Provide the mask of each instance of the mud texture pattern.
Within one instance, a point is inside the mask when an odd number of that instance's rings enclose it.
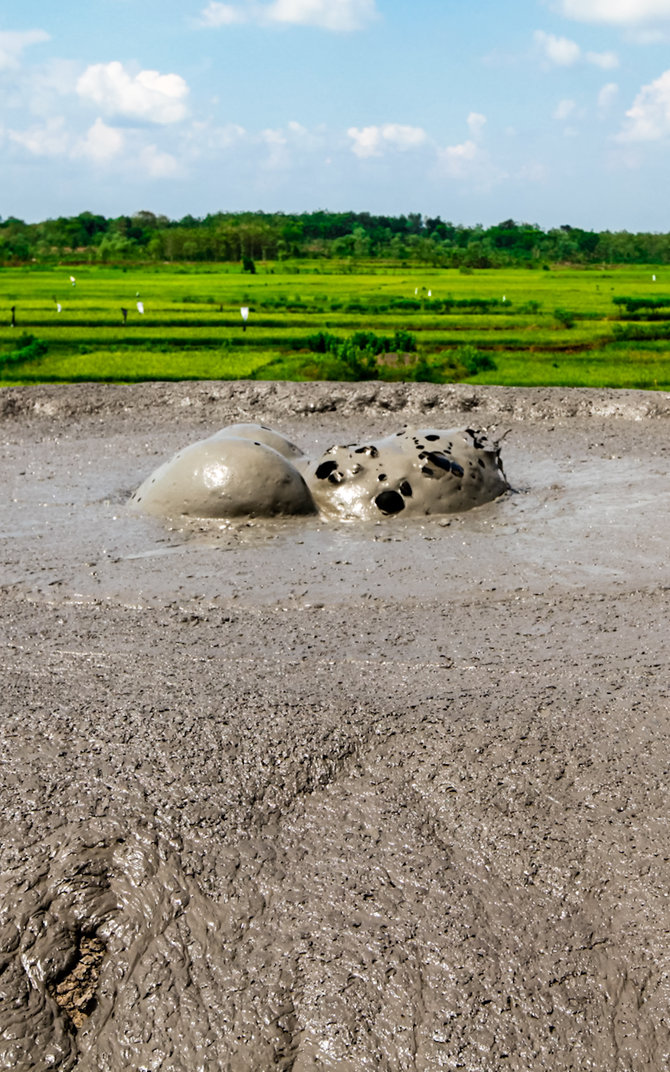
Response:
[[[13,388],[0,392],[0,433],[3,454],[0,817],[0,1069],[31,1070],[226,1072],[428,1072],[432,1070],[658,1072],[670,1065],[670,831],[667,788],[670,727],[667,668],[670,400],[661,393],[499,389],[433,385],[193,384]],[[128,510],[127,501],[149,470],[184,446],[230,424],[267,424],[316,460],[335,442],[370,445],[401,429],[478,428],[503,443],[511,490],[464,513],[417,518],[404,511],[338,526],[320,516],[167,521]]]

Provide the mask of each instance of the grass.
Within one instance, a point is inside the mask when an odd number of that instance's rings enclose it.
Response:
[[[382,364],[381,375],[387,379],[414,378],[417,360],[442,379],[524,386],[550,385],[670,389],[670,318],[664,318],[663,307],[644,307],[645,300],[667,298],[670,293],[670,271],[659,267],[610,269],[490,270],[419,269],[375,263],[357,267],[330,261],[260,266],[257,275],[243,275],[237,266],[157,266],[124,270],[112,267],[0,268],[0,385],[47,382],[268,378],[323,378],[328,372],[322,356],[308,351],[308,336],[323,330],[343,338],[362,330],[391,335],[399,329],[417,336],[417,359]],[[496,368],[469,373],[459,357],[468,346],[488,355]],[[23,331],[46,343],[47,352],[16,360]],[[242,331],[241,305],[251,308],[248,331]],[[16,306],[16,328],[10,328],[10,306]],[[136,301],[144,301],[145,316],[137,312]],[[128,310],[127,325],[123,324],[122,307]]]

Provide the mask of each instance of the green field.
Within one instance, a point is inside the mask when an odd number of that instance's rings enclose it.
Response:
[[[341,378],[343,366],[310,349],[310,338],[322,331],[343,340],[361,330],[391,337],[396,331],[409,332],[416,340],[416,352],[381,357],[370,376],[388,379],[423,379],[524,386],[549,385],[670,389],[670,307],[628,309],[612,300],[624,297],[658,301],[670,295],[670,269],[647,267],[599,269],[554,268],[550,270],[504,269],[472,270],[412,268],[377,263],[351,271],[345,264],[303,262],[259,265],[256,275],[243,274],[237,265],[126,268],[79,266],[0,268],[0,385],[85,381],[132,382],[147,380]],[[242,331],[241,306],[250,307],[248,330]],[[137,311],[137,300],[144,302],[144,316]],[[11,326],[11,306],[15,307],[16,326]],[[124,326],[122,307],[129,312]]]

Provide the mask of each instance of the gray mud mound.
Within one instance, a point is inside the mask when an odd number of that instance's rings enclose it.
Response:
[[[364,445],[331,446],[314,462],[279,433],[264,426],[247,423],[224,428],[208,438],[185,447],[146,478],[130,499],[131,509],[175,519],[182,516],[223,518],[307,515],[319,511],[324,518],[343,520],[374,520],[399,514],[422,517],[466,510],[495,499],[509,488],[502,469],[499,444],[488,443],[485,433],[474,430],[405,429]]]
[[[128,387],[19,388],[0,392],[5,507],[0,519],[2,620],[0,684],[0,1069],[202,1072],[428,1072],[433,1070],[659,1072],[670,1062],[670,834],[667,795],[670,712],[667,667],[670,399],[660,394],[388,385],[189,384]],[[405,507],[334,525],[324,512],[262,519],[172,519],[127,510],[128,496],[163,459],[231,424],[238,438],[294,466],[317,499],[321,483],[337,494],[361,458],[367,479],[403,496]],[[505,463],[516,491],[458,512],[410,516],[420,477],[386,467],[356,449],[379,444],[403,424],[412,429],[397,464],[435,465],[428,452],[442,455],[445,490],[458,482],[455,438],[429,440],[442,429],[488,428],[491,444],[506,430]],[[336,461],[342,482],[315,476],[323,461]],[[394,482],[413,481],[411,497]],[[289,441],[269,439],[277,426]]]

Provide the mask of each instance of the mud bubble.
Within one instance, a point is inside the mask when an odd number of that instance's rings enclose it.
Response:
[[[386,437],[361,444],[332,445],[316,460],[305,454],[281,434],[261,424],[236,424],[222,429],[210,437],[185,447],[148,477],[130,499],[131,508],[159,516],[228,517],[265,517],[318,514],[331,520],[371,520],[398,515],[421,516],[464,511],[497,498],[509,487],[501,462],[499,442],[489,440],[484,432],[473,429],[404,429]]]

